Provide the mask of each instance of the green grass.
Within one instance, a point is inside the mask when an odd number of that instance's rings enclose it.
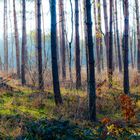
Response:
[[[48,104],[48,109],[44,108],[43,109],[41,108],[36,109],[33,105],[35,100],[36,99],[31,100],[30,98],[29,100],[29,95],[33,94],[31,93],[33,92],[28,90],[28,92],[25,90],[21,95],[20,91],[19,93],[13,93],[13,96],[12,93],[3,93],[0,100],[0,115],[8,115],[12,114],[12,115],[16,114],[15,115],[20,112],[23,113],[28,114],[33,117],[35,118],[46,117],[45,114],[49,114],[50,110],[50,108],[53,108],[54,106],[54,101],[51,99],[47,99],[46,102],[47,105],[44,106],[47,106]],[[46,101],[41,100],[43,101],[41,103]]]
[[[21,134],[21,128],[20,124],[19,120],[24,124],[25,119],[26,120],[37,120],[35,121],[45,118],[50,119],[48,120],[54,119],[59,120],[60,118],[66,120],[70,120],[70,121],[82,126],[87,126],[91,127],[93,125],[87,119],[88,115],[87,100],[87,96],[86,92],[79,90],[74,90],[66,89],[62,88],[61,91],[64,103],[62,107],[56,107],[54,101],[54,96],[52,92],[52,90],[45,92],[34,91],[29,89],[24,88],[23,87],[22,92],[2,92],[0,95],[0,136],[3,135],[13,138],[16,137]],[[102,104],[103,105],[101,110],[105,111],[104,112],[100,111],[99,113],[97,109],[97,116],[98,120],[100,120],[105,117],[111,118],[113,120],[121,120],[123,119],[120,110],[115,110],[116,99],[115,101],[114,99],[114,95],[117,99],[117,95],[121,94],[119,93],[115,93],[112,91],[106,91],[105,93],[109,92],[108,93],[112,96],[105,95],[101,96],[103,100],[99,100],[98,104]],[[137,107],[139,110],[140,106],[140,100],[137,100]]]

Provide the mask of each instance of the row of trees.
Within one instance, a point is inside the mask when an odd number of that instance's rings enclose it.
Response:
[[[69,42],[68,39],[66,24],[66,15],[65,10],[64,0],[59,0],[57,4],[55,0],[50,0],[51,30],[51,50],[52,72],[53,85],[55,98],[55,102],[57,105],[62,104],[62,99],[60,91],[59,74],[61,73],[63,81],[67,80],[66,79],[67,73],[66,69],[67,63],[67,55],[68,57],[70,80],[73,81],[72,70],[72,47],[73,39],[74,37],[75,59],[75,77],[76,89],[80,89],[82,85],[81,58],[81,45],[80,43],[83,38],[84,42],[84,48],[86,57],[87,83],[87,88],[89,99],[89,105],[90,119],[94,121],[96,120],[96,90],[95,71],[95,67],[98,74],[105,70],[105,62],[106,62],[109,84],[109,88],[113,87],[112,82],[113,73],[116,66],[120,73],[124,72],[124,93],[128,95],[130,91],[129,84],[129,47],[131,52],[131,64],[134,60],[133,55],[136,55],[136,52],[133,53],[133,49],[129,42],[129,38],[133,40],[130,36],[129,29],[129,0],[123,0],[122,4],[124,21],[124,29],[122,37],[119,31],[118,6],[118,0],[102,0],[96,0],[91,2],[91,0],[73,0],[75,1],[69,0],[71,21],[71,37]],[[26,77],[25,77],[28,65],[28,57],[26,25],[26,0],[22,0],[22,46],[20,52],[19,33],[17,23],[17,17],[15,0],[13,0],[14,33],[15,35],[16,57],[16,64],[17,74],[18,78],[21,78],[22,85],[26,85]],[[42,58],[42,45],[43,47],[42,38],[42,23],[41,17],[42,15],[41,0],[34,0],[35,7],[36,27],[35,34],[35,38],[36,66],[38,70],[38,81],[39,89],[44,90],[43,69],[43,60],[46,61],[46,57]],[[4,70],[8,72],[8,48],[7,33],[8,35],[7,26],[7,0],[4,0]],[[140,40],[139,15],[139,11],[138,0],[135,0],[136,13],[137,35],[137,49],[137,69],[140,73]],[[101,17],[104,16],[104,20],[105,34],[102,30],[103,27]],[[95,37],[93,36],[93,32],[92,19],[95,24]],[[57,5],[58,3],[59,18],[59,22],[57,22]],[[84,29],[84,38],[80,33]],[[82,15],[84,22],[81,22],[80,16]],[[102,16],[101,10],[103,7],[103,14]],[[115,67],[114,60],[117,62]],[[93,7],[93,14],[92,14],[92,5]],[[20,56],[21,58],[21,65],[20,62]],[[59,33],[59,39],[57,38]],[[81,9],[81,5],[83,6]]]

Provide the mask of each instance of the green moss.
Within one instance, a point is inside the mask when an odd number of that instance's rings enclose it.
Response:
[[[35,110],[27,108],[23,106],[21,106],[16,109],[18,110],[22,113],[25,113],[27,115],[34,116],[32,117],[38,118],[42,116],[43,115],[39,113],[38,110]]]
[[[40,92],[36,90],[31,90],[27,88],[22,88],[20,92],[6,92],[1,94],[0,97],[0,116],[15,116],[20,115],[18,116],[22,116],[26,117],[21,119],[25,120],[28,118],[32,118],[36,120],[38,120],[41,118],[46,118],[50,119],[52,118],[59,119],[61,118],[72,121],[75,123],[80,122],[78,125],[83,123],[81,122],[84,121],[88,124],[87,118],[82,118],[87,115],[87,96],[86,92],[80,90],[70,89],[66,89],[62,88],[61,91],[62,96],[63,100],[64,103],[62,107],[57,107],[55,106],[54,95],[52,89],[47,92]],[[120,110],[116,110],[112,113],[111,113],[110,109],[114,110],[111,106],[115,106],[116,100],[115,101],[120,94],[119,90],[118,92],[116,91],[111,90],[106,92],[108,93],[106,94],[102,94],[100,102],[102,106],[103,104],[103,109],[97,115],[98,120],[99,120],[105,117],[109,117],[112,120],[118,120],[122,119],[122,118]],[[10,129],[7,123],[5,127],[5,128],[2,127],[4,126],[0,126],[0,130],[5,129],[4,130],[4,134],[6,134],[8,130],[9,132],[10,130],[10,136],[13,136],[13,133],[17,134],[16,133],[16,125],[14,126]],[[15,118],[10,121],[13,123],[18,124],[16,116]],[[7,120],[1,120],[3,119],[2,117],[0,121],[7,122],[12,118],[7,117]],[[140,108],[140,102],[138,99],[137,103],[137,107]],[[104,106],[105,102],[110,108]],[[76,112],[76,117],[80,117],[75,119],[75,114]],[[80,111],[77,113],[77,111],[78,108]],[[103,111],[107,111],[104,114]],[[91,126],[90,124],[89,127]]]
[[[1,117],[3,115],[13,115],[16,114],[12,111],[14,110],[8,109],[2,108],[4,109],[0,109],[0,113]]]

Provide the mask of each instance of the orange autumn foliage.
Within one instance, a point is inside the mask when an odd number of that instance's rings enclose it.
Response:
[[[105,125],[110,122],[112,121],[110,119],[106,117],[105,119],[104,117],[101,121],[101,123],[105,124]]]
[[[130,97],[127,95],[122,95],[119,97],[120,101],[122,110],[125,121],[128,121],[132,119],[135,115],[134,107],[133,102],[131,98],[132,97]]]

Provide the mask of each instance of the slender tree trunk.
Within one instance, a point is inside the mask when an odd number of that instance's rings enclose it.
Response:
[[[60,62],[61,62],[60,58],[61,60],[60,55],[60,45],[58,45],[57,48],[57,55],[58,69],[58,74],[60,74],[61,73],[60,68]],[[60,44],[59,41],[59,24],[57,24],[56,27],[56,37],[57,35],[56,39],[56,43],[59,44]],[[47,57],[47,56],[46,55],[46,57]]]
[[[25,60],[26,54],[26,47],[27,43],[26,34],[26,1],[24,0],[22,0],[22,55],[21,53],[22,57],[21,61],[22,59],[21,70],[21,77],[22,85],[25,85],[26,84],[25,75],[25,67],[26,63],[25,62],[26,58]]]
[[[87,80],[88,82],[88,77],[89,79],[88,74],[89,69],[88,58],[88,42],[87,33],[87,29],[86,20],[87,22],[86,11],[85,0],[83,0],[83,4],[84,14],[84,35],[85,41],[84,39],[85,43],[85,47],[86,53],[85,52],[86,56],[86,70],[87,76]]]
[[[114,1],[110,0],[110,30],[109,45],[109,69],[108,73],[109,81],[109,87],[111,88],[112,87],[112,83],[113,69],[113,33],[112,28],[113,18],[112,13],[113,15],[113,2]]]
[[[128,9],[129,5],[128,0],[124,0],[124,42],[123,40],[124,46],[124,53],[123,51],[124,57],[124,92],[125,94],[129,94],[129,71],[128,56],[128,44],[129,30],[129,11]]]
[[[4,0],[4,69],[6,72],[7,74],[8,72],[8,26],[7,13],[7,0]]]
[[[136,39],[136,35],[135,28],[133,32],[134,32],[134,39],[133,37],[134,45],[134,61],[135,59],[134,63],[135,69],[137,66],[137,51],[136,47],[137,49],[136,45],[137,47],[136,42],[137,42]]]
[[[62,104],[62,100],[60,92],[59,80],[58,71],[57,55],[57,50],[56,35],[56,0],[51,0],[50,2],[51,18],[51,47],[52,63],[52,70],[53,84],[55,99],[55,101],[56,105],[61,104]]]
[[[35,63],[37,70],[38,68],[38,53],[37,40],[37,15],[36,17],[37,13],[37,0],[35,0],[35,4],[34,2],[35,6],[35,39],[34,37],[35,43]]]
[[[80,56],[80,47],[79,32],[79,4],[78,0],[75,0],[75,55],[76,61],[75,59],[76,63],[75,62],[76,70],[76,87],[78,90],[81,86],[81,71]]]
[[[119,29],[120,33],[120,46],[121,50],[120,48],[121,53],[121,57],[122,67],[122,71],[123,69],[123,61],[124,63],[123,58],[123,31],[124,33],[123,28],[123,24],[122,26],[123,18],[123,9],[122,5],[123,1],[120,1],[119,6],[120,6],[119,10],[120,18],[120,23],[119,21],[120,25]]]
[[[98,4],[97,8],[98,6],[98,43],[97,47],[101,48],[100,49],[99,57],[100,59],[100,64],[99,64],[101,68],[102,65],[102,71],[104,68],[103,55],[103,48],[102,35],[102,28],[101,30],[102,27],[101,22],[102,24],[101,17],[101,0],[98,0],[97,4]]]
[[[65,40],[64,25],[64,19],[65,21],[64,12],[64,1],[63,0],[59,0],[59,20],[60,28],[59,26],[60,32],[60,48],[61,56],[62,70],[62,79],[65,80],[66,78],[66,57],[65,44]]]
[[[139,5],[138,0],[135,0],[136,10],[136,15],[137,29],[137,34],[138,48],[138,54],[137,52],[138,58],[137,56],[138,60],[137,58],[138,71],[140,74],[140,28],[139,15]]]
[[[133,50],[133,33],[132,31],[132,35],[129,40],[130,46],[130,50],[131,62],[132,69],[134,69],[134,63]]]
[[[37,40],[38,54],[38,78],[39,82],[38,80],[39,85],[39,89],[42,90],[43,90],[44,86],[43,76],[42,69],[42,40],[41,25],[41,0],[37,0],[37,16],[36,14],[37,18]]]
[[[83,65],[84,55],[84,50],[85,52],[84,45],[84,39],[83,41],[84,29],[83,31],[84,27],[84,23],[83,16],[83,11],[82,6],[83,8],[83,4],[82,0],[80,0],[80,5],[79,3],[80,7],[80,18],[79,16],[80,20],[80,25],[81,33],[80,31],[81,37],[80,41],[81,39],[81,69]]]
[[[13,33],[12,26],[11,13],[11,3],[12,2],[8,1],[9,11],[8,9],[9,13],[8,11],[9,15],[8,17],[9,21],[9,25],[11,33],[10,35],[11,39],[11,40],[10,44],[12,45],[9,45],[11,49],[10,57],[9,66],[11,69],[12,74],[14,71],[14,56],[13,52],[14,44],[14,37],[12,31]]]
[[[117,67],[118,69],[118,59],[117,55],[118,57],[117,53],[118,55],[117,48],[117,44],[116,37],[116,33],[114,32],[114,40],[113,38],[114,42],[113,40],[114,45],[114,49],[112,50],[114,50],[113,55],[114,60],[113,61],[113,73]],[[116,26],[114,21],[114,31],[117,31],[116,30]]]
[[[119,72],[122,72],[122,65],[121,56],[120,43],[119,35],[119,31],[118,27],[119,29],[118,24],[118,18],[117,5],[117,0],[115,0],[115,7],[116,17],[115,15],[116,27],[117,38],[117,42],[118,56],[118,60],[119,68]]]
[[[2,60],[0,55],[0,69],[2,72]]]
[[[71,14],[71,29],[72,27],[71,35],[71,39],[69,43],[69,67],[70,79],[72,82],[72,54],[71,49],[72,45],[71,47],[73,40],[73,9],[72,0],[70,0]]]
[[[107,8],[107,4],[106,0],[103,0],[104,14],[105,28],[105,41],[106,49],[106,53],[107,67],[107,71],[109,71],[109,33],[108,20]]]
[[[17,20],[16,11],[15,4],[15,0],[13,0],[13,9],[14,23],[14,30],[15,38],[16,52],[16,59],[17,73],[18,78],[20,78],[20,51],[19,40],[18,36],[19,37],[18,31]]]
[[[133,63],[133,69],[136,68],[137,62],[137,60],[136,53],[137,55],[136,51],[137,53],[136,48],[136,44],[135,33],[136,35],[135,30],[135,24],[136,22],[135,17],[135,13],[137,12],[133,11],[133,22],[132,35],[132,49]]]
[[[118,67],[118,59],[117,54],[118,54],[117,50],[117,46],[116,35],[116,31],[115,33],[116,29],[115,16],[115,3],[113,3],[113,26],[114,30],[113,35],[113,45],[114,43],[113,48],[113,73]]]
[[[44,67],[46,70],[47,66],[47,62],[46,49],[46,44],[45,31],[44,19],[44,15],[43,6],[42,4],[42,18],[43,32],[43,40],[42,38],[43,42],[43,52],[44,56],[43,54],[44,62]]]
[[[88,74],[88,88],[89,102],[89,106],[90,120],[92,121],[96,121],[96,97],[95,82],[95,75],[94,60],[93,44],[92,31],[92,22],[91,18],[92,20],[91,13],[91,1],[89,0],[85,0],[85,4],[86,20],[87,37],[87,43],[88,59],[88,67],[89,65]]]
[[[100,73],[101,73],[101,69],[100,60],[100,48],[99,43],[100,45],[100,40],[98,36],[99,35],[98,26],[97,19],[96,8],[96,4],[94,1],[94,15],[95,25],[96,39],[96,53],[97,51],[96,56],[96,61],[97,65],[96,63],[97,67],[97,72]]]

